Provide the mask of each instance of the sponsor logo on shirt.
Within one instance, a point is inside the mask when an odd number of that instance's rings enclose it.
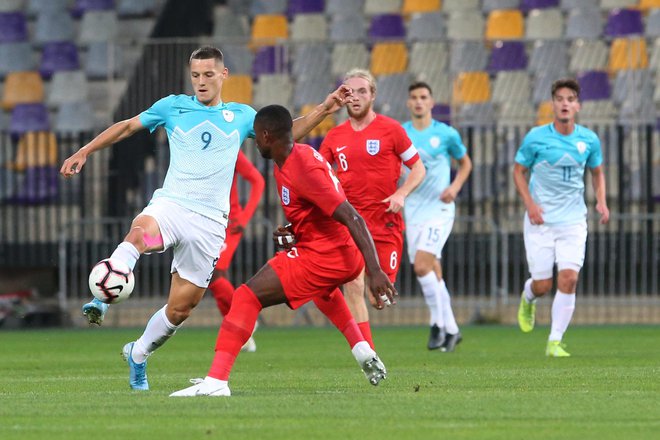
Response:
[[[586,151],[587,147],[586,143],[582,141],[578,141],[576,144],[576,147],[579,153],[582,154]]]
[[[223,110],[222,112],[223,118],[224,118],[226,122],[231,123],[234,119],[235,115],[234,112],[233,112],[229,110]]]
[[[283,186],[282,187],[282,197],[281,197],[283,205],[289,205],[290,201],[290,194],[289,189]]]
[[[366,149],[369,154],[373,156],[377,154],[379,154],[378,153],[380,149],[380,141],[378,140],[367,140],[366,143]]]
[[[430,138],[429,143],[431,147],[435,149],[439,147],[441,142],[439,137],[438,136],[434,136]]]

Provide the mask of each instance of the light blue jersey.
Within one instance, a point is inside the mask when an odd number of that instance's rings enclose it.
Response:
[[[230,207],[229,196],[234,174],[235,164],[240,146],[246,137],[254,137],[253,124],[256,111],[248,105],[233,103],[222,103],[216,106],[204,106],[194,96],[182,95],[171,95],[161,99],[139,115],[140,123],[153,132],[158,126],[164,126],[169,140],[170,156],[170,164],[162,187],[154,192],[152,200],[161,197],[170,199],[192,211],[217,221],[226,226]]]
[[[403,127],[415,146],[426,169],[426,176],[420,185],[406,198],[405,203],[404,215],[406,223],[424,223],[432,219],[454,217],[455,213],[455,206],[453,202],[447,204],[440,200],[441,193],[450,185],[451,158],[460,159],[464,157],[467,151],[457,130],[439,121],[432,120],[431,126],[419,132],[410,121],[404,123]]]
[[[522,144],[515,157],[516,163],[530,169],[529,191],[533,199],[543,210],[544,223],[550,225],[564,225],[580,223],[586,219],[587,210],[584,200],[584,177],[585,167],[596,168],[603,162],[600,142],[596,134],[585,127],[577,124],[570,135],[564,135],[556,131],[555,126],[552,123],[534,128],[525,136]]]

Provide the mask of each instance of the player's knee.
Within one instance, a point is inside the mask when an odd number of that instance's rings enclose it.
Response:
[[[179,325],[185,321],[190,315],[194,306],[186,305],[185,306],[181,305],[172,306],[168,305],[167,310],[167,317],[170,322],[175,325]]]
[[[537,296],[541,296],[546,294],[550,292],[552,288],[552,279],[548,280],[534,280],[532,285],[532,289],[533,293]]]
[[[561,271],[558,277],[558,288],[561,292],[570,293],[575,292],[576,290],[578,279],[578,273],[571,271]]]
[[[432,272],[433,270],[433,265],[430,265],[422,263],[415,262],[414,267],[414,272],[417,277],[422,277]]]

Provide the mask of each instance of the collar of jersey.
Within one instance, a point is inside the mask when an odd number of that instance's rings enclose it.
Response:
[[[209,110],[219,109],[225,107],[227,104],[221,101],[218,105],[212,106],[207,106],[202,103],[198,101],[197,97],[193,95],[192,97],[192,101],[197,105]]]

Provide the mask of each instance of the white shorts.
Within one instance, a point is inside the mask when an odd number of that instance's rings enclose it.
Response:
[[[171,273],[177,272],[182,278],[189,281],[199,287],[206,288],[209,283],[225,237],[225,227],[219,222],[192,211],[164,198],[156,198],[139,214],[153,217],[158,224],[163,240],[164,250],[172,247],[174,256],[171,267]]]
[[[553,275],[553,267],[556,262],[559,271],[567,269],[579,272],[584,262],[587,233],[587,226],[586,222],[570,225],[549,226],[545,225],[532,225],[527,215],[524,217],[524,240],[529,270],[533,280],[551,279]]]
[[[453,226],[454,218],[451,217],[447,218],[441,218],[419,224],[406,224],[406,230],[407,248],[410,262],[414,263],[415,256],[418,251],[424,251],[435,255],[437,259],[441,258],[442,249],[447,241]]]

